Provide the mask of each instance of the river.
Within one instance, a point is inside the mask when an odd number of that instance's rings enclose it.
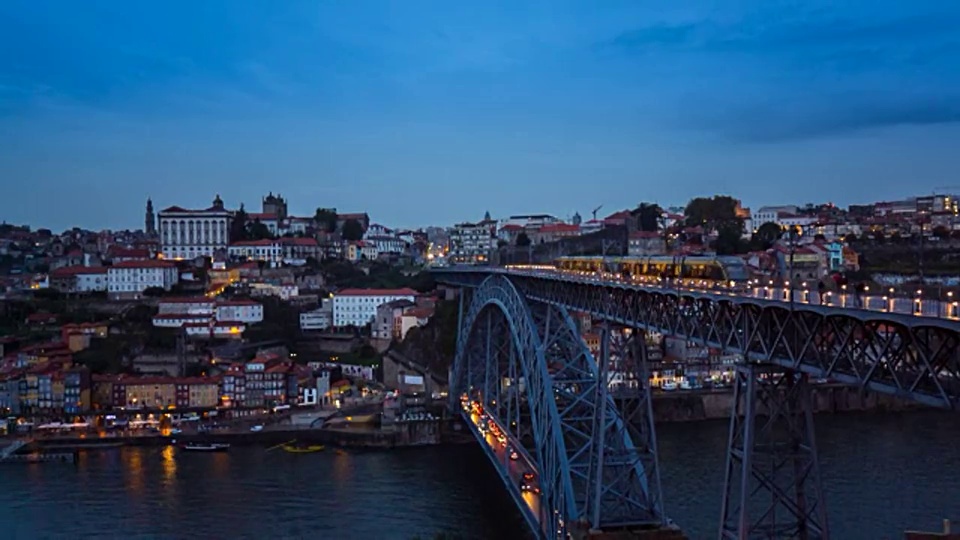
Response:
[[[524,537],[522,520],[507,498],[479,448],[469,445],[372,452],[327,452],[319,454],[295,455],[255,448],[235,448],[224,454],[183,454],[171,448],[129,448],[83,453],[77,464],[8,465],[0,468],[0,538],[283,538],[431,540],[437,532],[458,533],[462,538],[501,539]],[[917,413],[821,415],[817,418],[818,440],[834,539],[899,539],[906,528],[938,529],[943,518],[960,519],[960,485],[955,476],[960,467],[960,416],[941,413]],[[682,423],[658,426],[663,481],[668,514],[694,539],[716,537],[727,422]]]

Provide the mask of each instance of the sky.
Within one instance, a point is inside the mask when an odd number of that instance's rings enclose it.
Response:
[[[646,201],[682,206],[692,197],[729,193],[749,205],[831,202],[843,205],[960,189],[960,3],[955,0],[774,0],[568,1],[562,0],[350,1],[171,0],[156,2],[45,0],[3,0],[0,11],[0,220],[39,227],[142,228],[145,199],[152,196],[155,206],[207,207],[218,192],[229,206],[256,210],[267,191],[286,196],[293,215],[312,215],[316,207],[334,207],[343,212],[367,211],[375,222],[400,227],[436,225],[523,213],[588,216],[598,205],[602,215]]]

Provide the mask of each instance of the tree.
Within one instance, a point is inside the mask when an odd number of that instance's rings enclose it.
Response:
[[[770,249],[776,241],[780,239],[782,235],[782,229],[778,224],[771,222],[767,222],[760,225],[753,237],[754,243],[759,249],[764,250]]]
[[[737,213],[738,201],[730,196],[719,195],[708,198],[694,198],[688,204],[685,210],[686,221],[688,226],[703,226],[708,229],[719,229],[720,225],[726,222],[738,221]]]
[[[856,234],[852,233],[848,233],[844,238],[844,242],[848,244],[850,244],[858,241],[859,239]]]
[[[822,234],[818,233],[814,235],[814,239],[815,241],[824,242],[826,241],[826,236]]]
[[[525,232],[521,231],[517,236],[515,242],[517,247],[526,247],[531,245],[531,240]]]
[[[246,239],[251,240],[257,240],[268,239],[273,237],[268,227],[258,219],[257,219],[247,225],[247,230]]]
[[[314,220],[316,222],[318,230],[329,233],[336,231],[337,219],[338,219],[336,209],[328,208],[317,208],[315,213]]]
[[[660,218],[662,210],[656,203],[641,203],[635,210],[631,211],[631,216],[635,218],[638,230],[646,232],[654,232],[658,231]]]
[[[932,234],[939,239],[944,239],[950,237],[950,232],[948,228],[942,225],[935,226],[932,231]]]
[[[165,291],[162,287],[149,287],[145,289],[142,293],[144,297],[159,297],[164,295]]]
[[[248,215],[245,210],[243,204],[241,203],[240,207],[234,215],[230,229],[230,242],[242,241],[247,239],[247,223]]]
[[[742,251],[742,222],[738,220],[721,224],[718,228],[718,236],[714,246],[718,255],[731,255],[736,254]]]
[[[873,234],[874,239],[879,243],[881,243],[885,240],[885,236],[883,231],[878,229],[878,230],[874,231]]]
[[[364,231],[361,224],[356,219],[348,219],[344,224],[341,234],[344,239],[348,241],[358,241],[362,239]]]

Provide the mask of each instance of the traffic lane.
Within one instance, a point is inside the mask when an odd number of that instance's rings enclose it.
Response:
[[[507,464],[508,475],[515,486],[519,489],[524,473],[531,473],[535,475],[534,485],[539,486],[539,478],[535,469],[526,460],[522,453],[518,452],[519,460],[509,460],[508,448],[512,442],[508,439],[507,445],[501,443],[484,423],[490,420],[482,418],[471,410],[470,415],[471,420],[484,435],[484,441],[491,449],[499,462]],[[540,496],[534,492],[521,492],[521,497],[535,515],[540,517]]]

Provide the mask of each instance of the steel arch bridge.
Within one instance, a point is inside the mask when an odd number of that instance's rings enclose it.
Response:
[[[960,322],[949,320],[827,306],[785,303],[719,293],[649,287],[550,272],[481,268],[454,268],[434,272],[439,282],[461,288],[461,322],[451,395],[482,404],[487,418],[508,431],[506,438],[541,479],[541,495],[534,505],[513,480],[509,460],[488,452],[534,530],[543,537],[567,534],[578,525],[599,529],[665,524],[643,346],[636,344],[645,332],[653,331],[742,355],[743,363],[737,367],[736,402],[731,424],[719,538],[830,538],[814,436],[807,377],[824,378],[954,411],[960,403]],[[586,313],[603,324],[600,358],[589,355],[569,312]],[[603,383],[611,366],[633,379],[634,408],[628,411]],[[478,416],[467,411],[465,416],[476,426]]]
[[[664,522],[649,401],[637,410],[634,418],[625,417],[602,381],[601,369],[579,336],[579,331],[564,307],[526,301],[506,276],[490,275],[469,295],[468,308],[461,312],[461,330],[451,384],[451,395],[459,407],[468,401],[482,406],[483,420],[465,410],[472,426],[484,428],[492,421],[519,459],[510,460],[489,452],[501,476],[532,528],[543,537],[565,537],[568,530],[580,524],[594,528],[661,527]],[[534,474],[538,494],[521,490],[524,472]]]

